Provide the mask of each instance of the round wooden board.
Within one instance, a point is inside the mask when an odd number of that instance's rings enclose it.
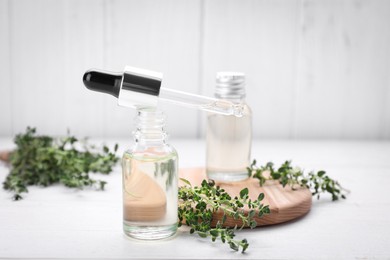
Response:
[[[251,199],[256,199],[260,193],[264,193],[265,197],[263,200],[263,205],[269,205],[271,213],[261,218],[256,218],[258,225],[261,226],[281,223],[292,220],[304,215],[310,210],[312,202],[311,193],[309,189],[305,188],[300,188],[296,190],[292,190],[290,186],[282,187],[280,183],[269,181],[260,187],[258,180],[253,178],[248,179],[243,181],[226,183],[222,182],[216,182],[216,184],[227,191],[232,197],[239,196],[239,192],[246,187],[249,189],[249,195]],[[189,180],[193,186],[200,186],[202,180],[207,179],[205,168],[185,168],[179,170],[179,177]],[[241,222],[228,217],[224,225],[233,227],[236,225],[240,226]],[[213,223],[214,226],[218,220],[222,218],[222,212],[217,212],[214,216],[215,221]],[[184,185],[183,181],[178,184]]]

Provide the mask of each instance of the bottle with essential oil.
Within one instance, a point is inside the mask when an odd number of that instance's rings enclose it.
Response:
[[[167,135],[164,129],[164,116],[162,112],[154,109],[139,110],[136,119],[137,126],[134,135],[135,143],[132,148],[126,151],[123,156],[122,163],[123,189],[123,226],[124,232],[127,236],[138,239],[147,240],[163,239],[174,235],[177,231],[178,213],[178,156],[176,150],[166,142]]]
[[[245,74],[236,72],[218,72],[216,78],[216,83],[215,96],[220,99],[230,101],[236,104],[240,104],[243,108],[241,117],[217,114],[209,114],[207,118],[207,124],[206,137],[207,141],[206,158],[206,170],[208,178],[218,181],[239,181],[248,178],[247,168],[250,164],[252,133],[252,113],[250,108],[245,101]]]

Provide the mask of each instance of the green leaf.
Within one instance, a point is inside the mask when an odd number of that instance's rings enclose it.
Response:
[[[254,159],[251,165],[251,167],[255,166],[257,162],[255,159]]]
[[[249,246],[249,242],[248,244],[245,238],[242,242],[243,243],[242,248],[242,253],[244,253],[247,249]]]
[[[214,230],[210,230],[210,234],[215,237],[216,237],[220,234],[219,233],[218,231],[213,229]]]
[[[241,190],[240,193],[240,198],[242,198],[247,197],[249,192],[248,188],[245,188]]]
[[[317,173],[318,177],[323,177],[324,176],[326,172],[324,171],[320,171]]]
[[[227,218],[226,214],[224,214],[221,221],[222,221],[222,225],[223,224],[225,223]]]
[[[198,235],[203,238],[206,238],[207,236],[208,235],[204,232],[198,231]]]
[[[261,201],[263,200],[265,195],[263,194],[265,193],[260,193],[258,196],[258,200]]]
[[[254,220],[250,221],[250,224],[249,225],[251,229],[258,227],[257,226],[257,222]]]
[[[231,249],[234,249],[232,250],[238,251],[239,248],[237,244],[232,241],[230,241],[229,244]]]
[[[282,175],[281,174],[277,172],[273,172],[272,174],[271,172],[271,177],[275,180],[276,180],[280,179]]]
[[[179,178],[179,180],[183,182],[189,186],[191,187],[191,184],[188,180],[183,178]]]

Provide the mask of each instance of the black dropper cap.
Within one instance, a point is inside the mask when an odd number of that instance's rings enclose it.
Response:
[[[96,91],[109,94],[114,96],[114,97],[118,98],[121,86],[122,78],[123,74],[121,73],[111,73],[95,70],[89,70],[84,74],[83,78],[83,82],[86,87],[90,90]]]
[[[144,70],[140,71],[140,69],[132,68],[127,66],[128,70],[123,73],[116,73],[106,72],[95,70],[90,70],[85,73],[83,79],[84,84],[87,88],[91,90],[109,94],[119,98],[119,94],[120,90],[125,92],[130,91],[149,95],[158,96],[160,91],[161,84],[162,78],[150,74]]]

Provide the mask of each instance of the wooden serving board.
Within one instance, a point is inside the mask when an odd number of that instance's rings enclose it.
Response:
[[[259,226],[275,224],[286,222],[297,218],[306,214],[310,210],[312,202],[312,198],[310,190],[306,188],[300,188],[296,190],[292,190],[289,186],[284,187],[280,184],[273,181],[268,181],[261,188],[257,179],[251,178],[243,181],[226,183],[222,182],[216,182],[216,184],[227,191],[232,197],[239,196],[239,192],[246,187],[249,189],[249,197],[254,200],[258,197],[259,193],[264,193],[265,197],[262,201],[264,205],[269,205],[271,213],[260,218],[255,219]],[[207,179],[205,168],[185,168],[179,170],[179,177],[189,180],[193,186],[200,186],[202,180]],[[224,225],[232,227],[236,225],[240,226],[242,222],[228,217]],[[215,221],[213,223],[214,226],[218,220],[222,218],[223,214],[221,212],[217,212],[214,216]],[[180,186],[185,184],[179,181]]]

